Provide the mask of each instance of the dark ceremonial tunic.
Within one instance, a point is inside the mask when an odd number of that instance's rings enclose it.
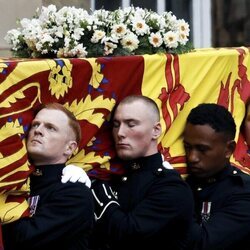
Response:
[[[89,188],[82,183],[61,183],[61,179],[62,171],[65,166],[64,164],[59,164],[55,165],[40,166],[36,175],[31,175],[30,181],[31,197],[34,197],[32,202],[35,213],[31,218],[23,218],[15,222],[7,224],[3,227],[5,250],[18,250],[22,249],[43,250],[55,249],[66,250],[83,250],[87,249],[88,238],[93,226],[94,219],[93,214],[93,203],[92,194]],[[37,206],[35,205],[38,199]]]
[[[196,223],[193,228],[192,240],[194,241],[191,249],[208,250],[250,250],[250,176],[244,173],[238,169],[232,166],[227,166],[223,171],[216,176],[205,181],[200,181],[189,176],[187,179],[188,184],[191,186],[194,196],[196,207]]]
[[[120,177],[112,183],[113,190],[117,190],[119,206],[115,204],[110,206],[98,223],[96,229],[97,231],[94,240],[100,242],[107,240],[106,248],[102,247],[95,249],[132,250],[136,250],[140,249],[147,250],[170,250],[181,249],[185,245],[184,241],[192,219],[193,207],[193,203],[191,190],[174,169],[169,170],[162,167],[162,156],[158,153],[151,156],[145,157],[129,164],[129,169],[126,175]]]

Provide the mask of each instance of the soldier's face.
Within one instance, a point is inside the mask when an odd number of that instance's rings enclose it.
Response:
[[[212,176],[224,168],[233,152],[232,141],[227,141],[222,133],[218,133],[212,128],[208,125],[195,125],[187,123],[185,127],[183,137],[184,135],[184,145],[186,156],[187,167],[188,173],[198,178],[207,178]]]
[[[148,107],[143,103],[139,101],[135,101],[137,102],[123,104],[118,106],[115,112],[113,122],[113,135],[115,143],[116,151],[118,155],[121,159],[128,160],[135,159],[141,157],[147,156],[153,154],[157,152],[157,142],[156,140],[160,134],[161,131],[159,122],[155,122],[153,118],[152,120],[150,114]]]
[[[76,146],[75,137],[73,132],[69,125],[68,117],[63,112],[59,110],[47,109],[45,108],[38,112],[35,118],[32,122],[31,128],[28,135],[27,142],[27,149],[29,156],[33,161],[35,165],[53,164],[60,163],[65,163],[68,157],[69,157]]]

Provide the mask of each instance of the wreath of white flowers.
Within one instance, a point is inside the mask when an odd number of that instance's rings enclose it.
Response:
[[[113,11],[109,11],[102,9],[96,10],[89,14],[86,10],[80,8],[70,7],[64,7],[58,10],[55,5],[50,5],[37,10],[35,17],[31,19],[25,18],[18,21],[19,27],[8,31],[5,40],[12,45],[12,51],[15,56],[36,58],[45,57],[91,57],[108,56],[135,55],[161,53],[173,53],[175,54],[184,53],[192,50],[192,46],[188,39],[190,30],[189,24],[182,19],[178,19],[170,12],[165,12],[160,15],[155,12],[137,7],[130,7]]]

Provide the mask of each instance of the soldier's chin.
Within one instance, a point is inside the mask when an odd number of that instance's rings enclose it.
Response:
[[[42,153],[41,155],[41,152],[33,151],[32,150],[28,152],[28,156],[29,158],[32,162],[36,162],[44,158],[45,157]]]
[[[208,176],[206,175],[208,174],[202,171],[198,171],[193,169],[191,170],[189,170],[188,173],[189,174],[195,177],[196,178],[202,179],[206,179]]]
[[[121,151],[123,152],[119,151],[118,150],[117,154],[120,159],[125,160],[131,160],[135,158],[130,154],[127,152]]]
[[[187,170],[188,174],[192,174],[191,175],[199,177],[199,175],[201,175],[202,174],[201,169],[193,167],[187,166]]]

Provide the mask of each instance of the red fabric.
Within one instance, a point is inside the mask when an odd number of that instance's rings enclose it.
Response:
[[[0,223],[0,250],[4,250],[3,242],[2,235],[2,227]]]

